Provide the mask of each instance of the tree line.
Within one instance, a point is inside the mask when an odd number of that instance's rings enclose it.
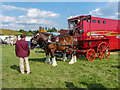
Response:
[[[50,28],[46,27],[41,27],[41,26],[37,29],[42,31],[43,30],[47,32],[59,32],[59,30],[58,30],[54,27]],[[32,30],[26,31],[22,29],[20,29],[19,32],[24,33],[29,36],[34,35],[32,34],[38,30]]]

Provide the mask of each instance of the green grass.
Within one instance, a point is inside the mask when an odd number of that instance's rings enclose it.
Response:
[[[54,67],[49,64],[45,64],[44,62],[45,58],[45,54],[39,54],[35,53],[35,50],[31,51],[30,57],[29,58],[29,62],[32,74],[26,75],[28,74],[21,75],[19,71],[19,61],[18,57],[15,56],[15,52],[14,46],[11,46],[5,45],[3,46],[2,47],[2,87],[5,88],[117,88],[119,87],[118,82],[118,71],[120,67],[119,65],[118,67],[118,56],[117,54],[113,54],[106,60],[99,60],[97,56],[94,61],[90,62],[88,62],[85,58],[81,57],[82,58],[78,59],[78,62],[72,65],[70,65],[67,63],[71,60],[69,58],[67,62],[60,61],[60,58],[57,58],[57,64],[59,64],[55,67]]]
[[[23,34],[18,31],[7,29],[0,29],[0,34],[7,35],[18,35]]]
[[[32,36],[33,35],[32,32],[24,31],[20,32],[16,30],[4,29],[0,29],[0,35],[22,35],[20,34],[24,33],[28,36]]]

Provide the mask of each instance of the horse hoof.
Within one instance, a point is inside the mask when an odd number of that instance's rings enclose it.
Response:
[[[50,62],[48,63],[52,65],[52,62]]]
[[[44,63],[51,63],[46,61],[45,61]]]
[[[66,59],[61,59],[61,61],[66,61]]]
[[[47,63],[47,61],[44,61],[44,63]]]
[[[52,66],[57,66],[57,64],[52,64]]]
[[[75,60],[74,62],[76,63],[78,61]]]
[[[74,62],[69,62],[69,64],[74,64]]]
[[[46,63],[48,62],[43,62]]]

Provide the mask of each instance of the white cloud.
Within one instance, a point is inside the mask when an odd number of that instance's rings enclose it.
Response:
[[[19,7],[17,7],[9,5],[1,5],[3,11],[7,11],[18,10],[27,11],[27,9]]]
[[[26,17],[27,16],[21,15],[23,16],[18,16],[18,19],[22,19]]]
[[[25,11],[26,14],[23,15],[19,14],[21,15],[17,17],[11,16],[13,17],[10,16],[0,15],[0,19],[2,19],[2,25],[0,25],[4,28],[17,29],[19,30],[20,29],[29,30],[33,30],[38,29],[39,25],[40,26],[55,27],[59,25],[55,22],[54,23],[54,19],[59,17],[60,15],[60,14],[50,11],[42,10],[35,8],[31,8],[29,9],[18,7],[7,5],[2,5],[2,9],[3,13],[5,11],[10,11],[10,12],[15,10],[19,11],[17,10]],[[12,13],[10,14],[12,15]]]
[[[118,14],[116,14],[118,11],[118,3],[114,2],[109,2],[108,4],[102,7],[98,8],[96,8],[96,9],[89,12],[89,14],[96,16],[104,17],[107,18],[105,17],[110,18],[117,18],[118,16]],[[112,1],[113,0],[111,0],[111,1]]]
[[[59,17],[60,15],[56,13],[49,11],[41,10],[34,8],[33,9],[29,9],[27,15],[29,17],[34,18],[45,17],[43,18],[52,17]]]
[[[117,12],[116,15],[120,15],[120,12]]]
[[[37,25],[50,26],[57,26],[58,24],[51,20],[49,20],[38,18],[40,19],[36,18],[38,19],[34,18],[31,18],[23,16],[19,16],[18,19],[19,20],[15,22],[18,24],[25,25]]]
[[[96,9],[92,11],[91,10],[89,14],[90,14],[93,15],[91,14],[98,15],[102,15],[101,11],[100,13],[101,9],[102,8],[96,8]]]
[[[69,19],[74,17],[76,16],[70,16],[66,19]]]
[[[26,14],[27,15],[22,15],[18,17],[18,21],[16,21],[17,24],[26,25],[39,25],[51,27],[53,26],[54,27],[58,25],[57,23],[52,20],[52,18],[57,18],[61,15],[56,13],[55,13],[51,11],[40,10],[40,9],[35,8],[31,8],[30,10],[29,8]]]
[[[120,5],[117,4],[120,4],[120,3],[117,3],[117,2],[113,2],[114,0],[108,0],[109,1],[108,4],[106,4],[105,6],[102,7],[99,7],[91,11],[87,15],[92,15],[92,16],[99,16],[99,17],[104,17],[104,18],[112,18],[112,19],[118,19],[118,15],[120,15]],[[77,16],[80,16],[81,14],[80,15],[70,16],[70,17],[68,17],[69,20],[70,18],[77,17]],[[85,13],[84,15],[86,15]],[[117,0],[114,1],[117,1]],[[119,6],[119,7],[118,6]],[[118,9],[119,8],[119,9]],[[119,10],[119,11],[118,10]]]
[[[34,18],[30,18],[26,16],[20,16],[17,18],[8,16],[0,15],[0,16],[2,19],[2,26],[1,24],[2,28],[7,28],[17,30],[21,29],[28,30],[34,30],[38,29],[39,25],[40,26],[46,27],[45,26],[52,28],[50,27],[54,27],[58,26],[58,24],[52,20],[40,19],[36,18],[38,19]]]
[[[8,11],[19,10],[26,11],[26,16],[30,17],[31,18],[36,18],[43,17],[41,18],[54,17],[55,18],[60,16],[60,14],[52,12],[52,11],[41,10],[36,8],[27,9],[25,8],[12,6],[10,5],[2,5],[2,11],[5,12],[3,11]]]
[[[82,15],[76,15],[74,16],[70,16],[66,19],[69,19],[80,16]]]
[[[31,29],[29,28],[30,26],[25,25],[21,25],[14,23],[7,23],[9,24],[4,24],[0,25],[3,27],[1,28],[10,29],[16,30],[25,29]],[[32,30],[32,27],[31,28]],[[34,28],[34,30],[35,30],[35,29]]]
[[[2,19],[2,23],[10,23],[16,21],[16,19],[17,18],[8,16],[2,15],[0,15],[1,19]]]

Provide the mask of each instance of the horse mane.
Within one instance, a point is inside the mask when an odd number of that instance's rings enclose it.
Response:
[[[49,38],[51,38],[51,41],[55,42],[56,36],[51,33],[43,32],[37,31],[38,34],[39,32],[39,37],[44,41],[46,42]],[[51,37],[49,37],[49,36],[50,36]]]
[[[39,37],[45,41],[49,40],[48,39],[48,36],[44,35],[43,33],[39,32]]]

